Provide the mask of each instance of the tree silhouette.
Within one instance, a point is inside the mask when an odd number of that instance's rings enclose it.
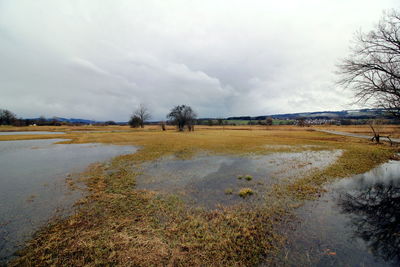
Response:
[[[355,235],[363,239],[367,244],[369,248],[376,257],[380,257],[386,261],[393,261],[397,264],[400,264],[400,182],[393,182],[400,179],[396,179],[389,183],[377,183],[363,190],[356,190],[342,195],[339,199],[339,205],[344,213],[351,214],[351,222],[355,229]]]
[[[339,84],[353,89],[355,94],[356,102],[366,103],[370,103],[377,107],[385,109],[400,119],[400,13],[394,9],[384,14],[384,15],[379,23],[374,30],[367,33],[360,32],[356,35],[353,47],[350,55],[340,63],[338,73],[340,76]]]
[[[189,130],[189,131],[193,130],[193,126],[196,118],[197,116],[190,106],[183,105],[179,105],[179,106],[174,107],[167,116],[167,117],[172,123],[176,125],[179,131],[183,131],[185,126],[187,126]]]
[[[130,121],[134,123],[134,125],[130,123],[131,127],[136,127],[141,126],[139,127],[144,128],[144,124],[147,120],[151,119],[151,115],[148,109],[144,104],[140,104],[133,114],[130,119]],[[136,125],[137,123],[138,125],[138,126]]]

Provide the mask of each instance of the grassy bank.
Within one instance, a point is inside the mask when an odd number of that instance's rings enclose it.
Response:
[[[333,135],[296,128],[276,128],[268,130],[254,129],[250,131],[229,130],[221,131],[203,129],[190,133],[179,133],[174,131],[160,132],[156,130],[109,133],[69,133],[62,137],[71,139],[63,143],[84,143],[97,142],[109,144],[134,145],[142,147],[137,153],[118,157],[109,163],[93,165],[81,178],[87,186],[88,195],[78,203],[75,214],[67,218],[55,221],[37,233],[28,245],[10,265],[15,266],[23,266],[51,265],[55,266],[110,265],[127,266],[178,265],[243,266],[254,265],[263,260],[270,260],[278,250],[285,238],[278,233],[277,227],[282,227],[290,218],[291,211],[305,199],[312,199],[322,192],[324,184],[338,177],[345,177],[364,172],[381,163],[386,161],[393,155],[394,149],[386,146],[374,145],[365,140]],[[189,158],[199,152],[205,151],[215,154],[262,154],[278,152],[300,151],[304,149],[304,144],[315,150],[343,150],[342,156],[331,166],[323,170],[311,172],[306,176],[283,184],[275,185],[267,195],[265,203],[252,209],[243,209],[239,206],[222,208],[217,210],[206,210],[188,206],[175,195],[162,196],[150,191],[135,189],[135,179],[140,173],[140,164],[169,155],[174,155],[180,158]],[[51,138],[48,136],[32,136],[32,138]]]

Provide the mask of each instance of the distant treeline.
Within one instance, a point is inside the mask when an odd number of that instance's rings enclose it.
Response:
[[[122,123],[113,121],[98,122],[94,121],[78,119],[67,119],[54,117],[52,118],[46,118],[43,116],[38,117],[40,118],[26,119],[22,118],[18,118],[16,114],[8,110],[4,109],[0,109],[0,125],[24,126],[29,126],[33,125],[40,126],[60,126],[64,125],[69,126],[75,126],[92,124],[93,125],[127,125],[123,121]]]
[[[313,112],[299,113],[277,114],[251,117],[249,116],[241,116],[229,117],[225,120],[255,120],[255,121],[268,119],[266,118],[271,117],[276,120],[297,120],[303,118],[308,119],[331,120],[341,120],[345,119],[350,120],[355,120],[374,119],[378,118],[392,120],[397,119],[394,115],[386,110],[382,109],[362,109],[358,110],[331,111]]]
[[[251,117],[233,117],[236,119],[225,119],[221,121],[214,119],[201,119],[197,120],[197,125],[206,125],[210,126],[219,125],[229,125],[233,126],[242,125],[298,125],[300,121],[304,121],[306,125],[364,125],[369,123],[371,119],[343,119],[321,118],[308,118],[300,117],[296,119],[279,119],[273,118],[272,122],[268,122],[268,118],[260,120],[259,117],[253,117],[249,119]],[[382,119],[382,123],[387,124],[400,124],[400,121],[396,119]]]
[[[230,125],[228,126],[247,125],[293,125],[295,124],[295,120],[279,120],[268,118],[262,120],[250,119],[250,117],[239,117],[242,119],[199,119],[196,121],[196,125],[217,126]]]
[[[218,126],[231,125],[229,126],[244,125],[298,125],[300,120],[307,125],[327,124],[344,125],[359,125],[366,124],[372,119],[382,118],[384,124],[400,124],[400,121],[380,109],[364,109],[359,111],[320,112],[285,114],[281,114],[269,116],[258,116],[254,117],[248,116],[243,116],[223,118],[201,118],[193,120],[193,125]],[[100,122],[91,120],[77,119],[68,119],[56,117],[48,118],[41,116],[37,118],[30,119],[18,118],[16,114],[6,109],[0,109],[0,125],[27,126],[33,125],[42,126],[57,126],[66,125],[70,126],[89,125],[126,125],[128,122],[122,122],[108,121]],[[158,124],[162,122],[153,121],[144,123],[149,125]],[[172,123],[166,120],[167,125]]]

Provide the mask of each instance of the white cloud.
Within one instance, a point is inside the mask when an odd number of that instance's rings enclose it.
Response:
[[[335,64],[347,54],[352,34],[359,29],[369,30],[379,19],[384,9],[399,7],[396,0],[373,1],[345,0],[228,1],[185,1],[181,0],[157,1],[134,1],[128,0],[106,1],[2,0],[0,4],[0,73],[0,108],[7,108],[24,117],[49,116],[80,117],[103,120],[126,120],[134,108],[142,102],[149,106],[155,119],[163,119],[170,108],[178,104],[190,104],[201,117],[239,115],[253,115],[320,110],[347,109],[351,93],[335,87]]]

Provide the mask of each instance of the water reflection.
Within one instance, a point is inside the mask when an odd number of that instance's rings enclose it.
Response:
[[[51,217],[57,214],[68,212],[74,202],[82,196],[81,192],[76,190],[70,191],[65,179],[68,173],[77,173],[83,171],[90,163],[107,160],[118,155],[136,152],[136,147],[93,144],[52,144],[66,139],[50,139],[43,140],[1,141],[0,148],[0,265],[9,259],[14,252],[23,245],[25,240],[29,239],[32,233],[47,222]]]
[[[351,223],[354,230],[354,234],[364,240],[374,256],[379,257],[386,261],[393,261],[400,265],[400,178],[398,173],[394,175],[390,173],[386,177],[387,181],[379,181],[369,186],[361,186],[361,190],[355,190],[341,195],[337,202],[342,209],[342,212],[351,216]]]
[[[294,231],[287,232],[288,242],[278,259],[279,265],[296,266],[400,266],[400,161],[391,161],[376,168],[366,173],[349,178],[339,180],[327,188],[328,192],[317,201],[310,201],[298,210],[299,221],[294,227]]]
[[[312,170],[325,168],[340,156],[342,152],[338,151],[307,151],[295,153],[277,153],[266,155],[239,156],[225,155],[214,155],[200,154],[190,159],[185,160],[169,157],[143,164],[143,174],[138,177],[136,187],[140,189],[147,189],[169,193],[178,194],[189,203],[211,209],[215,208],[221,205],[250,204],[263,201],[264,194],[271,184],[279,182],[285,179],[293,179],[304,175]],[[238,193],[241,188],[251,188],[254,192],[253,196],[245,200],[239,197]],[[243,178],[238,179],[238,177],[249,175],[251,179],[247,180]]]

